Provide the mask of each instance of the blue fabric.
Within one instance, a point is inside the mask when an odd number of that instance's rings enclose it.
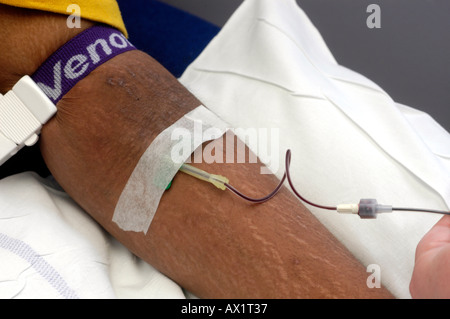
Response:
[[[219,28],[185,12],[154,0],[118,0],[129,35],[130,41],[139,49],[149,54],[158,61],[176,77],[180,76],[186,68],[202,51],[209,42],[218,32]],[[0,179],[12,175],[26,171],[33,171],[44,177],[50,174],[40,154],[39,145],[31,147],[26,147],[0,167]]]
[[[185,12],[155,0],[118,0],[129,35],[129,39],[136,47],[152,56],[175,76],[179,77],[190,63],[200,54],[213,37],[217,34],[220,29],[216,26]]]

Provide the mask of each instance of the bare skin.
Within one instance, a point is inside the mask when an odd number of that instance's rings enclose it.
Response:
[[[74,87],[58,104],[58,114],[44,127],[41,138],[41,149],[49,169],[68,194],[110,233],[138,256],[199,297],[212,298],[388,298],[392,297],[386,289],[369,289],[366,284],[367,274],[365,269],[317,220],[287,189],[283,189],[273,200],[262,205],[250,205],[229,192],[218,190],[208,184],[181,173],[177,174],[172,187],[163,197],[157,213],[147,234],[122,231],[112,220],[114,209],[120,195],[138,160],[156,136],[164,129],[201,103],[158,63],[141,51],[132,51],[118,56],[98,68]],[[7,60],[0,53],[0,88],[3,94],[24,74],[30,74],[56,49],[81,30],[67,30],[64,16],[42,13],[33,14],[25,10],[0,7],[0,37],[7,40],[1,44],[10,52]],[[205,170],[226,176],[244,192],[257,198],[259,189],[271,191],[279,181],[274,177],[259,174],[261,164],[203,164],[194,164]],[[41,41],[34,43],[15,40],[14,34],[31,37],[39,35]],[[8,20],[14,22],[14,33],[10,32]],[[218,140],[213,142],[219,152],[221,146]],[[84,22],[83,29],[92,24]]]
[[[410,286],[410,291],[413,298],[421,298],[419,299],[431,298],[435,299],[440,298],[450,299],[450,216],[444,216],[424,237],[419,244],[416,251],[415,266]]]

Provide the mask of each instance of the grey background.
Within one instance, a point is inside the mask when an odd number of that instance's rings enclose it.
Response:
[[[381,86],[397,102],[425,111],[435,118],[448,132],[450,129],[450,1],[446,0],[296,0],[319,30],[339,63],[368,77]],[[160,0],[166,3],[182,9],[221,27],[243,0]],[[365,23],[370,13],[366,12],[368,5],[374,3],[381,7],[381,29],[369,29]]]

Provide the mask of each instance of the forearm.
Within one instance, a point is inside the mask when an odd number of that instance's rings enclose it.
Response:
[[[203,297],[383,297],[390,296],[384,289],[369,290],[366,285],[367,274],[364,269],[298,201],[285,188],[271,201],[261,205],[250,205],[229,193],[220,191],[203,182],[179,173],[175,178],[172,188],[164,194],[148,234],[123,231],[111,220],[116,204],[123,189],[141,156],[156,136],[167,127],[201,103],[158,63],[142,52],[134,51],[117,56],[99,67],[74,87],[58,104],[58,113],[42,130],[41,149],[49,169],[68,194],[108,231],[137,255],[197,295]],[[198,165],[208,171],[225,175],[245,192],[250,194],[260,189],[272,190],[278,181],[273,176],[259,175],[259,164],[219,164]],[[1,88],[8,88],[23,75],[32,73],[58,43],[63,44],[68,31],[59,31],[58,40],[49,40],[48,48],[42,48],[42,56],[30,63],[25,62],[23,67],[3,72],[0,81]],[[61,29],[65,29],[65,18],[51,15]],[[23,42],[21,50],[27,50],[27,42]],[[6,43],[7,49],[12,49],[12,43]]]
[[[55,177],[69,194],[108,231],[137,255],[200,297],[376,297],[389,295],[384,289],[371,290],[366,287],[367,274],[364,269],[288,191],[284,190],[271,201],[261,205],[250,205],[230,193],[217,190],[208,184],[180,173],[176,176],[172,188],[164,194],[148,234],[122,231],[112,220],[115,206],[123,189],[138,161],[153,139],[163,130],[201,103],[154,60],[140,52],[130,52],[121,55],[100,67],[78,85],[60,102],[58,116],[43,129],[42,148],[44,157]],[[203,164],[198,167],[223,175],[236,182],[243,191],[251,194],[260,189],[270,191],[278,182],[273,176],[259,175],[259,166],[255,164]]]
[[[235,196],[231,192],[216,190],[208,184],[179,173],[170,191],[166,193],[147,237],[135,238],[146,255],[151,256],[153,264],[185,287],[202,297],[271,298],[323,298],[386,297],[390,295],[384,290],[371,290],[366,287],[367,272],[351,255],[310,213],[287,189],[283,188],[281,192],[270,201],[263,204],[250,204]],[[260,174],[260,164],[201,164],[200,168],[226,176],[247,194],[257,197],[264,195],[276,187],[278,180],[272,176]],[[219,142],[215,141],[217,152],[221,151]]]

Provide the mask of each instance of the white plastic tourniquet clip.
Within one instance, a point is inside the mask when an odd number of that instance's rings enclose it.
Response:
[[[25,146],[32,146],[38,141],[40,132],[43,124],[53,117],[57,110],[53,103],[29,76],[24,76],[13,88],[13,89],[3,96],[0,93],[0,166]]]

